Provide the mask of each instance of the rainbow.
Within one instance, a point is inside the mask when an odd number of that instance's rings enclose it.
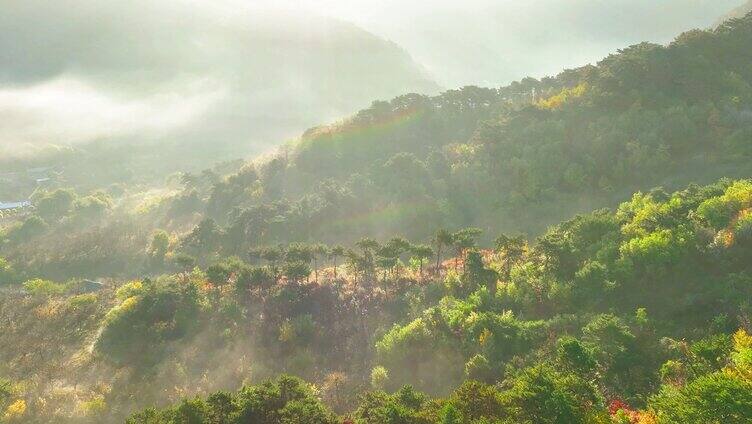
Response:
[[[303,145],[307,141],[319,140],[323,138],[340,141],[353,138],[366,138],[377,137],[420,120],[426,113],[425,108],[415,107],[409,107],[390,113],[385,116],[370,120],[362,119],[356,116],[339,123],[320,127],[311,130],[303,137]]]

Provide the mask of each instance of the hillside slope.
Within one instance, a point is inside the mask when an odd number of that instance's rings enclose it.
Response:
[[[423,244],[397,237],[381,242],[367,238],[338,252],[319,245],[292,244],[269,249],[246,260],[223,257],[196,268],[180,259],[187,251],[207,260],[211,239],[206,228],[181,245],[151,246],[148,263],[160,278],[107,282],[98,290],[86,290],[86,282],[26,281],[25,293],[5,291],[0,298],[0,390],[0,408],[9,422],[42,423],[118,422],[139,409],[181,402],[176,408],[148,409],[131,417],[131,423],[222,422],[390,424],[395,413],[405,422],[444,423],[449,403],[472,423],[495,421],[557,423],[659,422],[676,423],[742,423],[752,416],[750,305],[752,290],[752,180],[723,180],[707,187],[692,186],[675,193],[637,193],[615,211],[596,211],[559,223],[533,242],[501,235],[492,246],[477,243],[478,232],[467,229]],[[312,386],[288,377],[261,383],[286,372],[316,383]],[[234,396],[223,392],[247,386]],[[0,278],[12,270],[0,265]]]
[[[752,75],[749,64],[752,60],[752,15],[712,30],[687,32],[667,46],[644,43],[626,48],[594,65],[567,71],[554,78],[529,79],[498,89],[465,88],[433,97],[409,95],[378,103],[341,123],[309,130],[298,144],[261,165],[250,167],[198,194],[205,202],[205,215],[248,235],[243,248],[261,242],[251,234],[271,233],[274,240],[284,241],[313,238],[352,240],[378,231],[403,233],[412,237],[424,237],[436,223],[448,227],[477,226],[491,232],[502,230],[541,232],[546,226],[576,212],[619,203],[633,191],[662,185],[673,189],[691,182],[709,182],[722,176],[739,177],[750,176],[752,147]],[[286,224],[280,229],[261,215],[271,208]],[[250,221],[262,226],[251,230]]]
[[[170,169],[156,152],[142,169],[128,170],[127,151],[103,149],[71,161],[78,181],[86,182],[80,193],[41,191],[33,196],[36,201],[63,205],[45,212],[43,219],[34,216],[9,222],[0,234],[5,256],[32,275],[60,279],[81,276],[138,276],[141,269],[130,266],[127,259],[141,255],[150,231],[164,228],[177,239],[195,229],[210,228],[214,239],[208,253],[245,257],[250,250],[288,242],[317,240],[329,243],[352,243],[364,236],[398,235],[425,240],[438,226],[452,230],[473,225],[488,233],[509,232],[536,235],[570,215],[602,207],[612,207],[627,199],[632,192],[662,186],[669,191],[693,182],[708,183],[721,177],[740,178],[752,176],[752,49],[752,15],[711,30],[685,32],[667,47],[644,43],[624,49],[594,65],[567,71],[554,78],[528,79],[497,89],[468,87],[432,97],[415,94],[378,102],[341,122],[308,130],[297,143],[286,146],[272,156],[241,167],[237,163],[175,177],[164,190],[151,190],[133,182],[161,167]],[[203,158],[213,157],[204,149],[191,152]],[[103,174],[125,183],[113,186]],[[111,232],[123,235],[116,239],[106,237]],[[181,163],[179,148],[172,155]],[[109,195],[90,191],[105,188]],[[148,144],[140,150],[149,157]]]

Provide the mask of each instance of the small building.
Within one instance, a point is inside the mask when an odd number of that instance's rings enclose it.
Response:
[[[4,202],[0,201],[0,211],[8,211],[28,208],[32,206],[31,201],[9,202]]]

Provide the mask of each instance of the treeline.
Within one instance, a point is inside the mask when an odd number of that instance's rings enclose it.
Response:
[[[212,219],[206,219],[176,243],[170,244],[169,237],[164,231],[154,233],[149,251],[150,258],[154,264],[166,265],[167,260],[183,269],[190,270],[197,264],[203,265],[212,264],[206,271],[222,280],[231,274],[238,275],[242,274],[240,266],[244,261],[266,269],[277,278],[284,276],[288,279],[297,281],[308,280],[311,272],[318,283],[318,271],[330,264],[330,276],[337,280],[339,265],[344,265],[354,281],[382,276],[400,277],[399,271],[409,268],[415,277],[422,278],[425,271],[439,272],[444,258],[453,255],[459,255],[477,246],[482,230],[475,228],[466,228],[451,232],[445,229],[438,230],[435,235],[424,243],[415,243],[403,237],[393,237],[383,242],[367,237],[362,238],[349,247],[338,245],[329,246],[323,243],[307,243],[297,242],[286,245],[280,244],[268,246],[252,247],[241,257],[230,256],[226,260],[212,262],[212,258],[227,257],[238,250],[226,247],[240,241],[238,235],[230,229],[222,230]],[[526,243],[523,236],[510,237],[503,236],[497,240],[497,245],[509,243],[521,246]]]

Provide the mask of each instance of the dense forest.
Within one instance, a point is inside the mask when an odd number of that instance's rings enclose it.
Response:
[[[410,94],[379,102],[343,121],[307,130],[299,139],[251,162],[228,161],[202,171],[174,172],[133,168],[119,145],[111,143],[40,152],[24,161],[8,160],[0,195],[27,190],[33,207],[0,213],[0,423],[347,423],[351,424],[506,423],[718,424],[752,422],[752,116],[752,20],[752,13],[711,30],[687,31],[667,46],[644,43],[626,48],[595,64],[539,80],[529,78],[498,89],[467,87],[431,96]]]
[[[6,419],[12,422],[16,414],[38,422],[123,419],[135,406],[189,397],[173,409],[146,409],[127,418],[134,423],[247,422],[339,422],[338,413],[347,421],[368,423],[437,422],[596,422],[743,423],[752,417],[750,299],[752,295],[752,180],[723,180],[708,186],[692,186],[671,195],[662,190],[637,194],[613,211],[599,210],[556,225],[530,243],[520,236],[499,235],[491,246],[479,245],[480,229],[440,230],[423,244],[396,237],[381,241],[365,238],[348,247],[295,243],[252,250],[246,259],[225,256],[202,268],[184,251],[174,255],[168,265],[169,235],[157,232],[147,250],[152,268],[182,267],[182,269],[94,291],[85,281],[61,283],[39,279],[25,281],[22,293],[8,293],[1,306],[6,329],[2,336],[2,358],[12,378],[4,380]],[[214,242],[212,228],[201,228],[181,241],[186,252],[195,252]],[[3,264],[4,278],[13,280],[13,265]],[[223,390],[246,384],[237,394]],[[13,376],[34,376],[17,383]]]

